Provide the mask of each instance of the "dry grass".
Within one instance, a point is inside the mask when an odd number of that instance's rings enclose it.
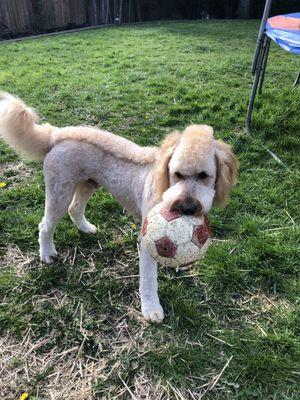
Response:
[[[23,391],[30,391],[32,382],[35,382],[36,397],[54,400],[68,399],[69,400],[86,400],[90,398],[92,385],[96,379],[101,378],[105,363],[101,357],[92,359],[83,356],[80,351],[80,347],[77,346],[60,351],[54,346],[50,351],[40,350],[46,347],[54,339],[51,336],[43,339],[34,340],[30,327],[24,334],[23,342],[18,342],[9,334],[0,338],[0,372],[1,376],[0,393],[3,398],[12,399],[19,393]],[[42,382],[38,384],[37,377],[41,378]]]
[[[20,249],[17,245],[10,244],[5,247],[3,253],[5,254],[0,259],[0,269],[8,267],[13,269],[16,276],[20,277],[26,275],[28,272],[29,267],[32,262],[36,257],[34,255],[23,252]]]
[[[219,381],[232,358],[228,359],[221,371],[200,377],[192,376],[188,378],[192,384],[190,389],[182,390],[172,382],[165,382],[148,375],[143,371],[136,373],[130,388],[122,377],[124,370],[118,358],[125,353],[130,357],[132,351],[136,350],[134,343],[144,335],[140,332],[133,337],[130,333],[130,340],[126,335],[122,338],[122,331],[128,331],[124,324],[119,324],[120,336],[111,341],[111,357],[116,360],[107,369],[106,362],[107,357],[102,357],[100,351],[98,356],[88,357],[81,353],[81,346],[77,346],[60,351],[55,345],[50,350],[46,350],[53,340],[53,335],[36,341],[30,328],[25,333],[22,341],[16,341],[10,333],[0,338],[0,372],[1,376],[0,391],[2,398],[12,399],[22,392],[31,392],[34,387],[35,398],[57,400],[86,400],[94,398],[95,392],[93,388],[97,381],[101,381],[103,385],[113,379],[115,384],[111,385],[97,398],[114,399],[145,399],[149,400],[170,399],[200,399],[209,391],[220,388]],[[135,358],[143,357],[147,353],[148,343],[139,348],[140,353]],[[199,381],[195,386],[195,379]]]

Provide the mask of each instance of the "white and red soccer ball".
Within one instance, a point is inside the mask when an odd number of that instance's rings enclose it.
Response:
[[[204,255],[210,244],[210,240],[211,230],[208,223],[207,217],[199,217],[182,214],[179,210],[172,211],[167,209],[163,203],[161,202],[149,211],[148,215],[144,220],[141,233],[146,248],[150,255],[160,264],[173,267],[177,267],[181,265],[187,265],[196,261]]]

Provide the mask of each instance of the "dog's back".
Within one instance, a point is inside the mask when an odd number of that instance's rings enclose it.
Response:
[[[48,124],[41,125],[37,124],[38,117],[35,111],[18,98],[7,93],[0,94],[0,134],[6,142],[20,154],[23,158],[33,160],[38,160],[42,161],[54,145],[65,140],[72,140],[91,144],[115,155],[116,157],[130,161],[137,164],[146,164],[155,161],[157,154],[157,149],[152,147],[141,147],[134,143],[124,138],[103,130],[84,126],[58,128]]]

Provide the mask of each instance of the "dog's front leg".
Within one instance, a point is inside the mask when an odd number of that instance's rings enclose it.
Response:
[[[157,263],[149,254],[145,249],[143,241],[141,241],[140,248],[140,259],[139,263],[140,275],[140,292],[142,309],[142,313],[145,319],[152,322],[161,323],[164,318],[164,312],[159,300],[158,293],[157,270]]]

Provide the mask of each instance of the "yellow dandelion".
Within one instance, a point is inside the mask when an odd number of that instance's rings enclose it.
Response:
[[[22,394],[19,399],[20,400],[29,400],[29,393],[26,392],[22,393]]]
[[[137,227],[137,225],[133,223],[132,225],[131,223],[131,228],[134,229],[138,228]]]
[[[6,182],[0,182],[0,188],[4,188],[8,185],[7,184]]]

